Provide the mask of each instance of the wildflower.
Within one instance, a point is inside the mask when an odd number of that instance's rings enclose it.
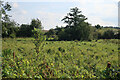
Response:
[[[51,63],[51,66],[53,66],[53,63]]]

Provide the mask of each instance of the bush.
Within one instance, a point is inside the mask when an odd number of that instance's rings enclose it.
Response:
[[[10,34],[10,38],[16,38],[16,34],[15,33],[11,33],[13,34]]]
[[[42,29],[38,29],[34,28],[33,32],[34,34],[34,38],[35,40],[34,41],[36,53],[39,53],[41,51],[39,49],[44,46],[43,45],[43,44],[45,40],[45,38],[44,33],[40,30]]]
[[[109,30],[105,31],[103,35],[103,39],[113,39],[114,38],[114,34],[113,30]]]

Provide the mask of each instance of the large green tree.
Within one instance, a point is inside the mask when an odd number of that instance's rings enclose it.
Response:
[[[17,26],[18,24],[17,25],[15,21],[11,21],[10,18],[11,16],[6,13],[9,11],[11,11],[11,5],[7,2],[0,1],[1,7],[1,11],[0,9],[1,13],[1,20],[0,18],[2,25],[2,37],[11,37],[9,36],[13,37],[14,36],[15,38],[16,34],[17,30],[18,32],[18,28],[14,26]]]
[[[11,7],[12,8],[10,4],[8,2],[4,2],[0,1],[1,5],[1,11],[0,9],[1,13],[1,20],[0,18],[2,25],[2,37],[12,37],[12,38],[16,37],[16,35],[18,31],[19,30],[18,25],[14,20],[10,20],[10,17],[12,16],[8,15],[9,10],[10,11],[11,11]]]
[[[33,31],[34,28],[41,29],[43,28],[42,25],[41,21],[37,18],[38,19],[32,19],[30,26]]]
[[[91,29],[90,31],[91,27],[90,24],[84,21],[88,19],[82,14],[81,15],[81,11],[76,7],[74,8],[73,8],[69,11],[71,12],[66,15],[68,16],[66,16],[61,20],[65,22],[63,23],[67,23],[67,27],[66,25],[64,32],[65,30],[64,35],[66,38],[65,40],[77,40],[75,39],[80,40],[88,40],[90,37],[90,33]]]
[[[63,21],[65,21],[63,22],[69,24],[65,27],[73,28],[71,27],[75,27],[79,25],[79,23],[83,22],[87,19],[83,14],[82,16],[81,11],[78,11],[80,10],[76,7],[74,8],[73,8],[69,11],[71,12],[66,15],[68,16],[66,16],[61,20]]]
[[[35,29],[33,28],[39,29],[43,29],[41,21],[37,18],[38,19],[32,19],[30,26],[30,30],[31,30],[30,34],[33,35],[32,29],[33,30]]]
[[[11,20],[10,19],[9,17],[11,16],[7,14],[7,11],[11,11],[11,6],[8,2],[4,3],[3,1],[0,1],[1,11],[2,14],[1,17],[2,15],[1,19],[3,22],[7,22]]]
[[[22,24],[19,29],[19,33],[18,31],[17,36],[22,37],[31,37],[31,30],[30,25],[26,24]]]
[[[34,36],[34,34],[32,30],[34,30],[34,28],[42,30],[40,29],[42,29],[42,25],[40,20],[38,19],[32,19],[30,24],[23,24],[21,25],[17,34],[18,37],[30,37]]]

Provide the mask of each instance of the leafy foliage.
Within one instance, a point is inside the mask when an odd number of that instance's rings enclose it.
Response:
[[[11,6],[8,2],[4,3],[3,1],[0,1],[1,7],[2,19],[3,22],[7,22],[10,21],[10,17],[9,19],[10,16],[5,12],[10,11],[11,11]]]
[[[37,53],[39,53],[40,47],[42,47],[43,43],[45,39],[43,32],[39,29],[34,28],[33,32],[34,34],[34,39],[35,37],[34,43],[36,47],[37,48],[35,48]]]

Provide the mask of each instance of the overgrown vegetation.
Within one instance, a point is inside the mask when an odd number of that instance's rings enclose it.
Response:
[[[68,24],[66,25],[68,26],[60,27],[56,26],[56,28],[54,29],[50,29],[47,33],[43,32],[42,28],[42,24],[40,20],[38,19],[32,19],[30,24],[25,24],[19,25],[14,21],[10,20],[10,16],[6,12],[11,10],[11,6],[7,3],[3,3],[1,7],[2,13],[2,35],[3,39],[2,44],[2,78],[42,78],[40,79],[47,78],[68,78],[73,79],[77,78],[82,79],[116,79],[116,80],[120,79],[120,66],[118,63],[118,53],[120,53],[120,48],[118,45],[120,42],[117,40],[120,39],[120,28],[106,28],[100,25],[91,26],[90,23],[84,21],[87,19],[81,12],[77,7],[71,9],[69,13],[61,20]],[[111,64],[111,69],[107,64],[109,61]],[[23,38],[15,38],[17,37],[25,37]],[[25,38],[28,37],[30,38]]]
[[[95,78],[99,79],[108,78],[105,76],[109,76],[112,78],[118,78],[116,73],[117,72],[109,73],[113,75],[105,75],[105,71],[107,66],[107,61],[111,62],[111,69],[114,71],[119,71],[120,69],[120,68],[118,65],[118,45],[117,40],[98,40],[97,42],[94,40],[90,42],[88,42],[82,41],[84,42],[76,41],[56,41],[58,42],[52,41],[45,41],[45,44],[41,52],[37,53],[39,54],[39,57],[37,54],[35,48],[34,42],[32,38],[23,38],[11,39],[5,38],[7,39],[3,39],[3,50],[2,55],[3,53],[4,57],[2,57],[2,66],[3,70],[2,77],[5,78],[5,77],[10,78],[69,78],[73,79],[75,78],[84,79]],[[15,59],[15,63],[13,57],[13,52],[17,53],[16,54]]]

